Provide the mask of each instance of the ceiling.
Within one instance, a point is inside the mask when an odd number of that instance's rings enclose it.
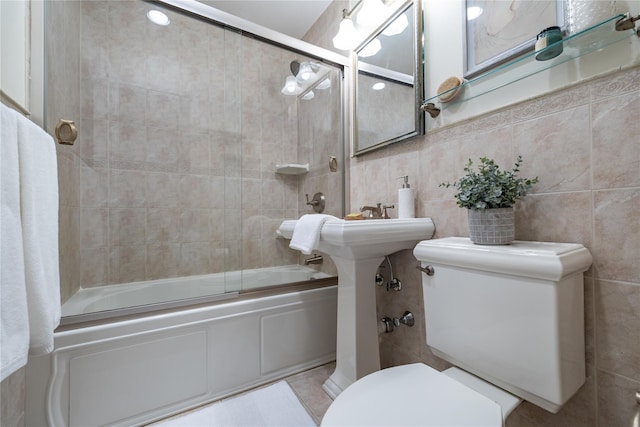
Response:
[[[228,13],[282,33],[301,39],[333,0],[199,0],[201,2]]]

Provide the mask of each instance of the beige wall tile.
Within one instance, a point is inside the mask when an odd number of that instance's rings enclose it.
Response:
[[[557,414],[553,414],[527,402],[523,402],[520,406],[516,408],[514,415],[519,417],[519,427],[540,427],[563,426],[575,426],[594,427],[597,425],[596,414],[593,406],[596,394],[595,385],[595,381],[593,377],[588,377],[584,385],[578,391],[560,410]]]
[[[535,119],[539,119],[545,116],[584,105],[589,104],[589,93],[582,87],[575,87],[545,96],[516,106],[512,108],[513,122],[517,122]]]
[[[81,230],[81,248],[90,248],[103,247],[108,245],[109,215],[108,209],[104,208],[100,209],[82,209],[81,214],[80,228]]]
[[[109,176],[109,207],[119,208],[146,207],[146,175],[144,172],[135,170],[119,170],[111,169]]]
[[[594,259],[597,277],[604,279],[619,280],[640,283],[640,275],[640,224],[637,217],[640,211],[640,191],[636,189],[621,190],[599,191],[594,192],[594,231],[595,239],[591,248]]]
[[[119,284],[145,280],[146,252],[146,246],[142,245],[132,245],[130,246],[111,246],[109,254],[109,284]]]
[[[108,206],[108,184],[109,173],[108,169],[100,168],[81,167],[81,183],[80,181],[82,206],[87,208],[106,207]]]
[[[590,188],[591,170],[589,128],[589,105],[576,108],[530,120],[514,125],[514,143],[515,155],[522,155],[524,162],[521,168],[521,176],[530,177],[538,176],[540,181],[532,190],[537,193],[565,191],[586,190]]]
[[[617,374],[625,376],[636,381],[640,381],[640,342],[637,338],[640,330],[640,284],[628,284],[601,280],[596,282],[595,290],[596,328],[596,344],[598,360],[598,367]]]
[[[102,248],[86,249],[82,249],[80,253],[80,278],[83,287],[87,287],[100,286],[108,284],[108,270],[109,266],[108,259],[108,253],[107,248]]]
[[[159,244],[176,243],[180,241],[180,208],[150,208],[146,210],[146,242],[152,244]]]
[[[146,209],[134,208],[114,208],[109,210],[109,241],[110,245],[123,245],[127,244],[132,245],[143,243],[145,242],[146,224]]]
[[[622,376],[615,375],[604,371],[598,371],[598,397],[597,401],[598,407],[598,425],[603,427],[616,426],[632,426],[640,420],[640,408],[635,399],[635,394],[640,388],[640,382],[631,380]]]
[[[158,173],[150,172],[145,175],[146,206],[150,208],[157,208],[161,207],[168,208],[180,207],[180,184],[182,175],[171,173]]]
[[[530,240],[579,243],[591,248],[592,243],[592,212],[591,207],[592,199],[591,192],[579,192],[560,193],[546,194],[530,194],[516,203],[516,238],[520,240]]]
[[[592,115],[593,127],[592,131],[593,157],[593,181],[595,189],[635,186],[640,186],[640,146],[637,142],[637,137],[640,133],[640,90],[623,95],[596,102],[592,106]]]
[[[162,243],[158,244],[147,245],[146,274],[146,278],[151,280],[177,277],[179,273],[182,260],[181,246],[178,244],[170,244]]]

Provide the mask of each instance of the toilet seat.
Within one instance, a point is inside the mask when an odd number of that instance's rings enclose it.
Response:
[[[321,423],[322,427],[339,426],[474,426],[501,427],[503,421],[501,407],[492,400],[438,371],[422,363],[417,363],[384,369],[362,378],[351,385],[338,396],[327,411]]]

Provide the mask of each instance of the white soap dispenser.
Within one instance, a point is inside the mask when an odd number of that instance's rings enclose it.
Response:
[[[415,218],[415,201],[414,190],[410,186],[408,182],[408,176],[403,176],[398,178],[404,180],[402,187],[398,191],[398,218]]]

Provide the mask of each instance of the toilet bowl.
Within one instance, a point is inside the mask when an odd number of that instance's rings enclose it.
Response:
[[[422,363],[387,368],[371,374],[357,381],[338,396],[326,413],[321,425],[325,427],[336,426],[467,426],[499,427],[503,425],[503,420],[522,400],[467,373],[455,367],[440,372]],[[464,383],[464,379],[478,382],[481,390],[477,390]]]
[[[392,367],[365,376],[346,388],[332,403],[322,421],[322,426],[502,426],[506,418],[521,401],[526,400],[554,414],[576,393],[585,380],[583,305],[583,273],[591,264],[591,255],[582,245],[576,244],[517,241],[505,246],[479,246],[464,238],[446,238],[420,242],[413,253],[423,266],[422,282],[427,344],[433,353],[456,366],[441,372],[421,363]]]

